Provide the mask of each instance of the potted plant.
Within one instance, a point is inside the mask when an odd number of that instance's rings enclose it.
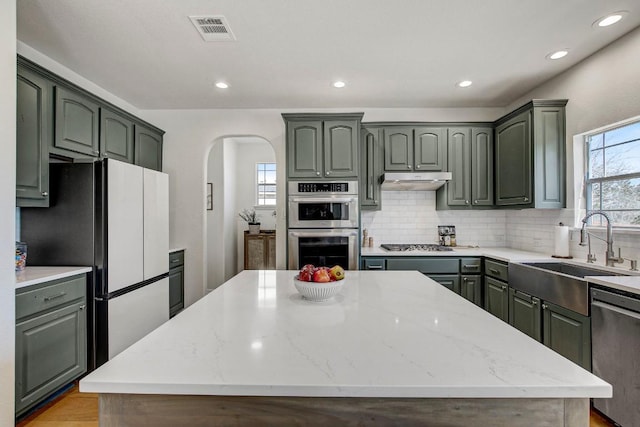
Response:
[[[260,222],[258,221],[256,211],[253,209],[243,209],[239,214],[240,217],[248,223],[249,229],[249,234],[259,234],[260,230]]]

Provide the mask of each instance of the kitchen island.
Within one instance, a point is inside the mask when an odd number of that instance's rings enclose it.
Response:
[[[240,273],[80,381],[80,391],[100,393],[100,425],[293,425],[359,424],[368,425],[431,425],[588,426],[589,397],[611,397],[612,390],[608,384],[420,273],[405,271],[348,271],[344,287],[332,301],[315,303],[302,299],[293,286],[294,271],[269,271],[259,270]]]

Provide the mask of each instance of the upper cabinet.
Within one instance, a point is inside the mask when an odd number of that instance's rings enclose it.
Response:
[[[130,120],[110,109],[106,108],[101,108],[100,115],[100,157],[106,157],[129,163],[134,163],[134,123]]]
[[[361,155],[360,164],[360,189],[359,200],[361,209],[366,210],[381,210],[381,192],[380,183],[382,172],[382,148],[381,137],[382,129],[363,127],[361,131],[361,142],[360,151]]]
[[[60,86],[55,86],[55,113],[54,124],[55,128],[54,149],[62,149],[89,156],[97,157],[100,153],[99,146],[99,138],[100,108],[98,104],[80,93]]]
[[[447,133],[446,128],[426,127],[384,127],[384,171],[442,171],[444,167],[445,159],[444,153]]]
[[[287,177],[292,178],[321,178],[328,179],[352,177],[357,179],[359,171],[358,150],[361,114],[283,114],[287,129]]]
[[[557,209],[565,207],[565,187],[566,183],[565,168],[566,157],[565,136],[565,106],[568,100],[534,100],[496,122],[495,135],[495,205],[505,207],[528,207]]]
[[[153,129],[140,125],[135,125],[135,164],[152,170],[162,171],[162,157],[163,137],[162,133],[153,130]]]
[[[52,100],[51,96],[52,86],[50,82],[37,74],[23,67],[18,67],[17,84],[16,163],[16,206],[21,207],[49,207],[48,150],[52,134]]]
[[[16,206],[21,207],[49,207],[49,156],[62,160],[111,158],[125,162],[134,163],[150,169],[162,170],[162,148],[164,132],[23,58],[18,56],[17,81],[16,195]]]
[[[439,189],[437,195],[437,209],[458,208],[468,208],[475,207],[484,208],[493,206],[493,129],[489,127],[456,127],[448,129],[447,148],[446,154],[447,162],[447,171],[452,172],[452,179]]]

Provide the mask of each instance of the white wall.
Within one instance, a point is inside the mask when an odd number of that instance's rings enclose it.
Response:
[[[225,281],[236,275],[237,249],[237,240],[236,236],[237,232],[236,210],[237,202],[236,179],[237,173],[236,169],[238,153],[236,144],[228,143],[225,138],[223,152],[223,172],[225,176],[224,183],[224,200],[223,204],[224,226],[223,232],[221,237],[224,243],[224,251],[223,280]]]
[[[207,169],[208,178],[207,182],[212,183],[213,199],[213,210],[206,212],[207,239],[206,250],[207,290],[213,290],[224,281],[224,262],[225,254],[223,237],[224,223],[224,212],[223,208],[224,204],[224,149],[225,145],[222,141],[218,141],[211,149]]]
[[[14,261],[15,245],[15,162],[16,120],[16,0],[0,2],[0,94],[0,142],[2,153],[0,157],[0,427],[14,426],[14,411],[15,315],[15,266]]]

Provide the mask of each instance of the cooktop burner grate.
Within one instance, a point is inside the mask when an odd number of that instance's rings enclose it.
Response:
[[[453,248],[436,244],[382,244],[381,247],[389,251],[412,251],[416,250],[423,251],[452,251]]]

